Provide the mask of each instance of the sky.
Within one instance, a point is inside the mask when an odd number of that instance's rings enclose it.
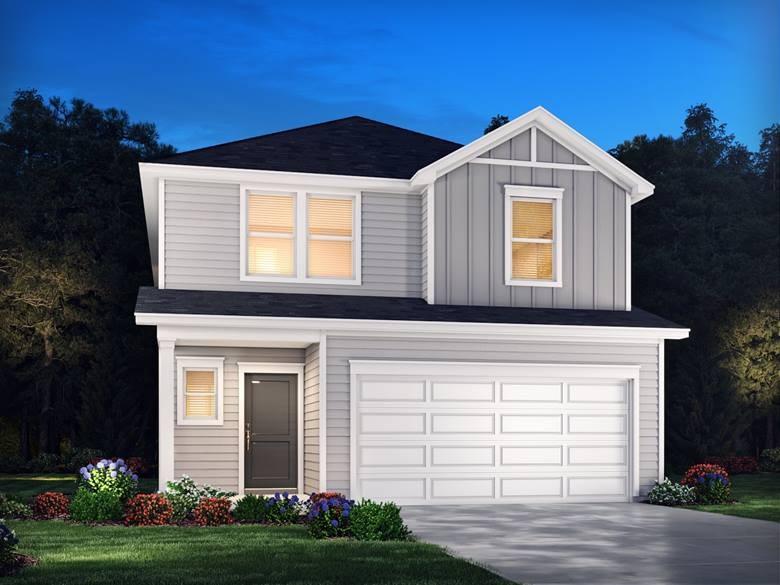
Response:
[[[37,88],[45,97],[82,98],[100,107],[124,108],[134,121],[155,122],[163,141],[185,150],[352,115],[360,115],[463,143],[479,137],[492,115],[503,114],[513,118],[540,104],[605,149],[637,135],[678,134],[688,106],[706,101],[737,139],[756,150],[759,130],[780,121],[780,4],[777,0],[701,1],[577,1],[388,1],[200,2],[193,0],[115,2],[0,0],[0,111],[4,115],[17,89]]]

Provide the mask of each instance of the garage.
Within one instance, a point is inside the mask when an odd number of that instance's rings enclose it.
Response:
[[[350,365],[350,450],[351,497],[393,501],[399,504],[421,504],[569,502],[627,502],[638,494],[638,396],[639,365],[487,363],[351,360]]]

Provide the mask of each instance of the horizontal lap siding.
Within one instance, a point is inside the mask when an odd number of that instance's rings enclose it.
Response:
[[[412,297],[422,296],[422,240],[420,214],[420,194],[406,194],[362,193],[362,286],[260,283],[240,281],[240,197],[238,185],[174,181],[167,181],[165,192],[165,287],[173,289],[221,290],[240,290],[262,292],[312,293]]]
[[[435,250],[436,303],[526,307],[622,310],[626,308],[626,191],[598,172],[475,164],[471,163],[453,170],[436,181],[434,215],[436,245]],[[559,187],[564,189],[562,202],[563,244],[562,287],[506,286],[505,278],[504,188],[506,184]],[[537,135],[537,161],[582,165],[571,152],[540,131]],[[530,161],[530,132],[526,132],[490,150],[483,157],[490,158]]]
[[[176,479],[186,474],[198,483],[206,483],[231,491],[238,491],[238,362],[269,362],[304,363],[304,350],[292,348],[279,349],[220,347],[197,347],[179,346],[175,348],[175,356],[197,356],[224,357],[224,423],[220,426],[174,426],[174,471]],[[176,375],[174,371],[174,388],[176,384]],[[176,407],[174,403],[174,417]]]
[[[349,360],[370,359],[397,360],[573,363],[640,364],[639,446],[640,452],[640,482],[642,493],[646,492],[658,475],[658,345],[551,342],[525,342],[488,340],[404,339],[388,339],[357,337],[329,337],[327,348],[327,372],[328,395],[327,399],[328,443],[327,453],[328,489],[347,492],[349,488],[349,427],[350,399]]]
[[[304,387],[304,493],[311,493],[319,490],[319,441],[320,419],[319,415],[320,385],[320,359],[319,344],[312,344],[305,351]]]

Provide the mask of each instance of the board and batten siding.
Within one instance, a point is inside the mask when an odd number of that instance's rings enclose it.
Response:
[[[238,447],[238,397],[239,389],[237,362],[305,363],[305,350],[301,348],[259,348],[176,346],[175,357],[193,356],[224,357],[224,421],[222,426],[181,426],[176,424],[174,428],[174,474],[177,479],[186,473],[197,483],[206,483],[229,491],[238,491]],[[174,368],[174,390],[176,387],[176,368]],[[174,402],[174,422],[177,415]],[[304,484],[308,480],[304,473]],[[306,449],[306,440],[304,440],[304,452]]]
[[[304,423],[304,492],[308,494],[319,491],[320,439],[320,359],[319,344],[313,344],[305,349],[304,384],[304,411],[303,415]]]
[[[658,446],[659,428],[658,405],[659,392],[658,377],[658,344],[615,344],[584,342],[517,341],[499,340],[469,340],[380,338],[328,336],[327,345],[327,489],[349,493],[350,483],[350,383],[349,360],[401,360],[528,363],[623,364],[640,364],[639,412],[640,490],[644,495],[658,477]]]
[[[389,194],[365,192],[361,195],[362,221],[362,285],[322,285],[303,283],[250,282],[240,280],[240,198],[239,185],[169,180],[165,182],[165,287],[172,289],[218,290],[267,292],[415,297],[422,297],[421,278],[422,249],[419,194]]]
[[[600,173],[589,171],[534,168],[468,163],[437,179],[435,186],[435,299],[437,303],[527,307],[624,310],[626,306],[626,214],[628,198],[624,190]],[[563,250],[562,287],[506,286],[505,278],[504,188],[506,184],[563,187]],[[537,131],[537,161],[584,165],[582,160],[541,131]],[[481,157],[529,161],[531,146],[529,130],[487,152]]]

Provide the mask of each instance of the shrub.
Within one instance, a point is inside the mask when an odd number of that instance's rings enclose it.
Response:
[[[12,455],[8,456],[0,456],[0,473],[19,473],[27,471],[26,464],[23,458],[17,455]]]
[[[171,522],[173,515],[173,509],[170,503],[164,495],[159,493],[152,494],[140,494],[133,497],[126,503],[124,518],[125,525],[151,526],[156,525],[164,525]]]
[[[342,493],[333,491],[327,491],[323,492],[313,492],[310,496],[308,502],[309,506],[317,503],[321,500],[325,499],[326,500],[333,498],[343,498],[345,497]]]
[[[115,460],[103,459],[99,461],[94,465],[90,464],[79,469],[79,485],[87,490],[95,493],[102,492],[109,492],[118,496],[123,503],[125,501],[136,493],[138,488],[138,476],[128,467],[123,459],[119,458]]]
[[[150,470],[150,467],[146,460],[141,457],[128,457],[126,460],[128,467],[132,469],[134,473],[140,476],[147,476]]]
[[[662,483],[656,481],[655,484],[648,494],[648,500],[651,504],[667,506],[680,506],[693,504],[696,500],[696,496],[694,488],[688,486],[673,482],[666,477]]]
[[[68,515],[69,505],[69,499],[65,494],[58,492],[44,492],[34,497],[32,505],[32,510],[35,517],[46,519],[65,517]]]
[[[234,493],[221,490],[208,485],[197,485],[188,475],[183,475],[180,480],[167,482],[166,492],[165,494],[173,509],[173,520],[177,522],[181,521],[191,516],[194,510],[202,498],[226,498],[233,497]]]
[[[78,472],[82,467],[86,467],[90,464],[94,464],[103,458],[103,454],[100,450],[88,448],[74,448],[71,452],[68,462],[69,471]]]
[[[286,524],[295,523],[300,520],[303,509],[302,503],[296,495],[291,496],[286,492],[282,493],[277,493],[272,497],[267,499],[265,503],[266,510],[265,511],[267,521],[277,524]]]
[[[760,467],[762,471],[769,472],[780,472],[780,448],[774,448],[772,449],[765,449],[761,452],[760,459]]]
[[[307,529],[312,537],[320,539],[329,537],[350,536],[350,514],[355,502],[340,495],[334,495],[330,497],[325,497],[326,493],[312,494],[309,501],[309,511],[306,516]]]
[[[240,522],[248,523],[251,522],[263,522],[266,518],[266,497],[251,494],[245,496],[236,502],[233,514],[234,518]]]
[[[350,516],[350,522],[352,535],[359,540],[379,541],[400,540],[409,540],[411,533],[403,521],[400,514],[400,508],[392,502],[378,503],[368,500],[363,500],[354,506]]]
[[[749,456],[728,456],[726,457],[712,457],[708,458],[703,462],[710,464],[718,465],[722,467],[731,475],[758,473],[758,462],[755,457]]]
[[[0,493],[0,518],[13,518],[24,519],[32,517],[32,511],[29,506],[15,497]]]
[[[686,472],[681,482],[684,485],[689,486],[694,488],[696,495],[696,502],[703,504],[717,504],[726,502],[730,500],[730,492],[731,488],[729,476],[727,471],[719,465],[709,464],[698,464],[689,468]]]
[[[0,575],[13,566],[17,550],[18,540],[14,531],[5,525],[3,520],[0,518]]]
[[[27,467],[31,472],[38,473],[54,473],[63,471],[61,458],[57,454],[49,453],[40,453],[39,455],[28,462]]]
[[[195,523],[201,526],[214,526],[232,523],[233,519],[230,512],[231,502],[227,498],[211,497],[207,497],[201,499],[193,511],[193,519]]]
[[[81,486],[76,492],[70,506],[70,519],[79,522],[98,523],[118,521],[122,519],[123,513],[123,501],[118,493],[107,491],[93,492]]]

